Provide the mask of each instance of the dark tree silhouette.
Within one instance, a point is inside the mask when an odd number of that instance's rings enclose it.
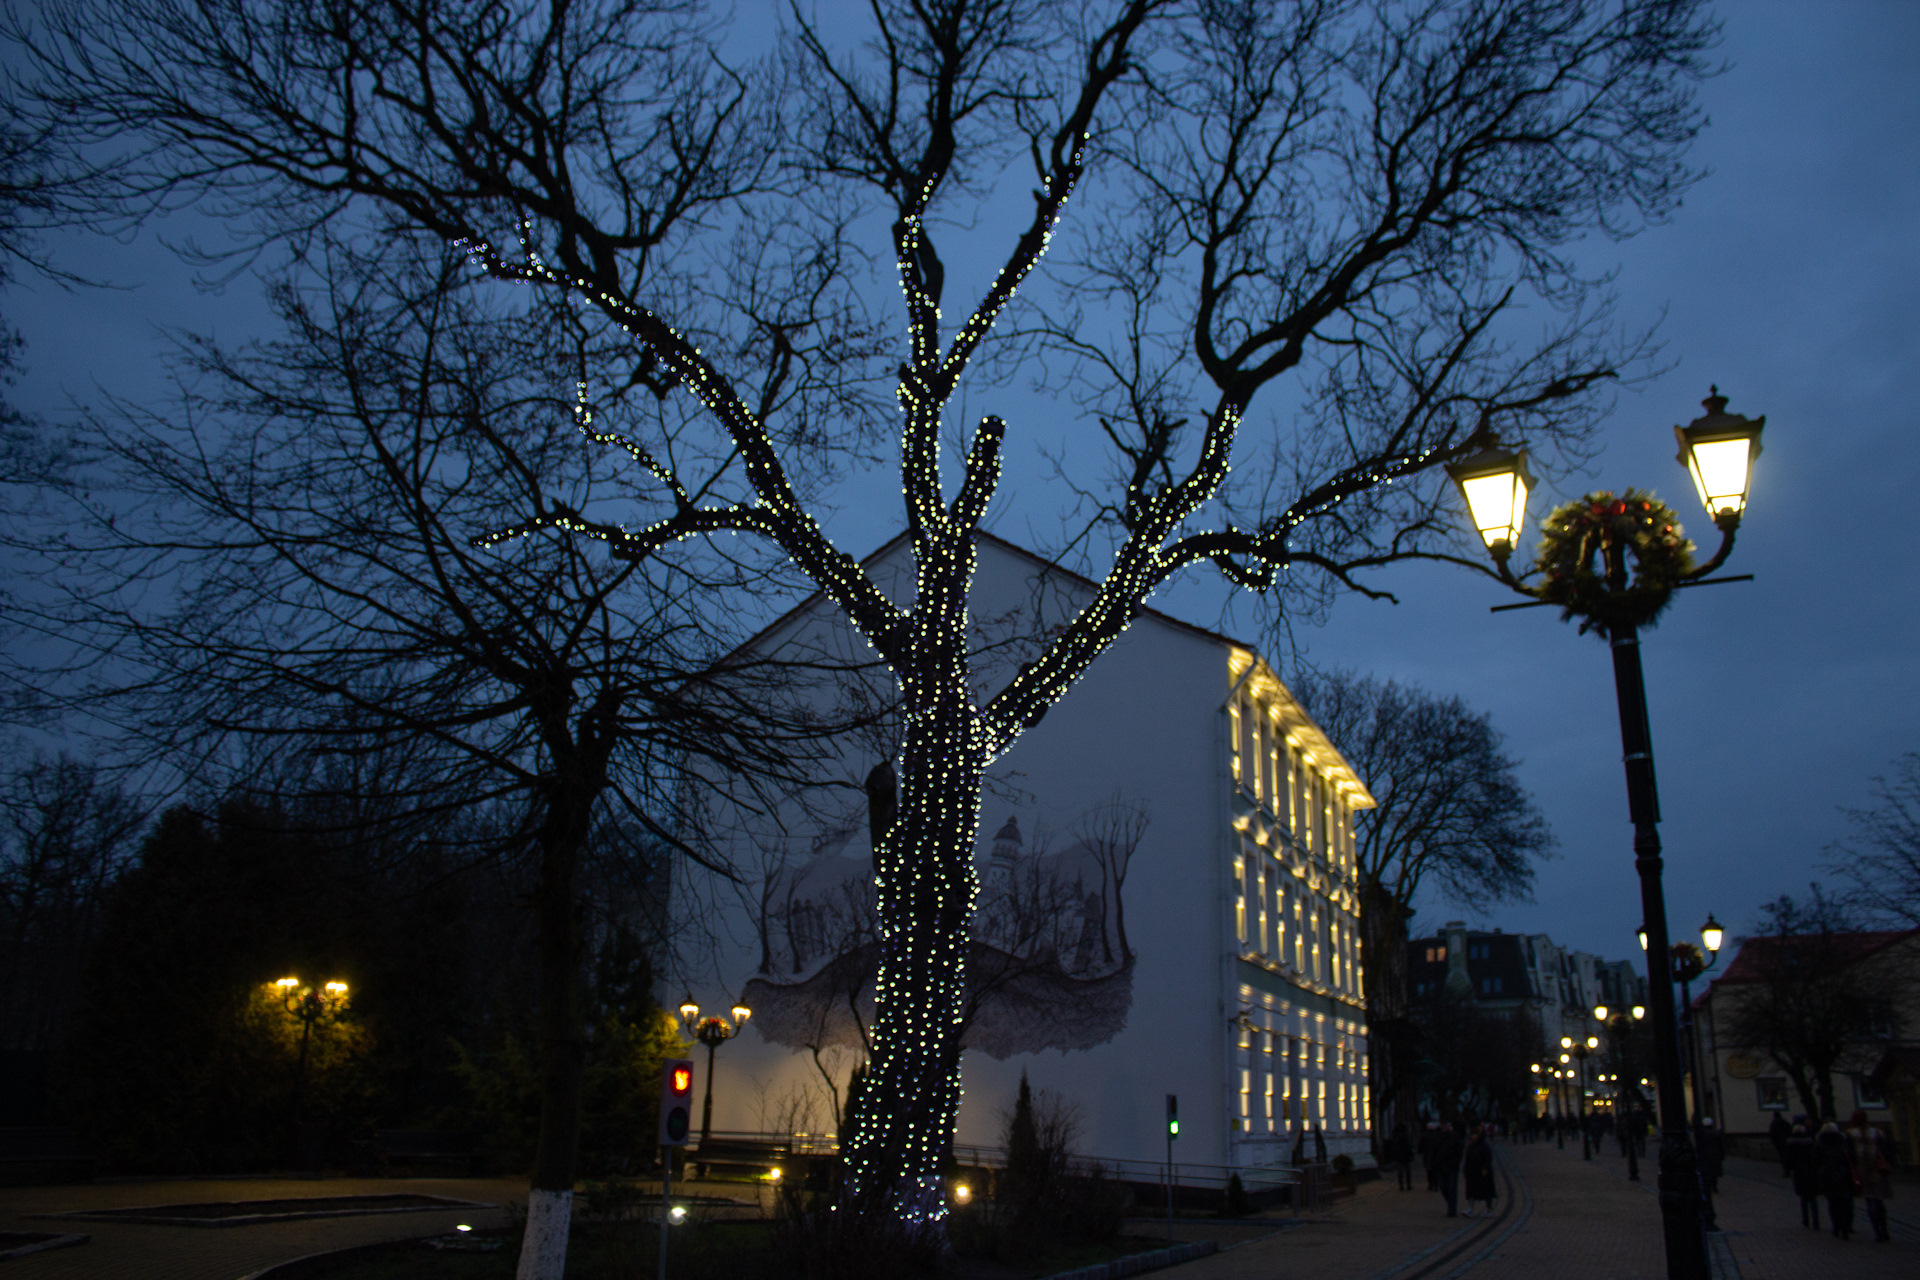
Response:
[[[1852,842],[1838,842],[1828,850],[1828,867],[1854,883],[1856,892],[1849,896],[1852,906],[1871,918],[1896,920],[1910,927],[1920,926],[1920,753],[1906,753],[1896,763],[1894,777],[1876,777],[1873,793],[1876,803],[1872,808],[1844,810],[1856,833]]]
[[[1804,899],[1784,895],[1763,907],[1755,933],[1742,940],[1736,961],[1714,985],[1714,997],[1727,1011],[1715,1016],[1715,1039],[1724,1046],[1756,1049],[1770,1056],[1792,1080],[1809,1117],[1833,1119],[1837,1114],[1833,1075],[1843,1062],[1870,1071],[1884,1046],[1900,1036],[1899,992],[1911,986],[1916,972],[1909,931],[1867,931],[1847,902],[1825,895],[1816,884]]]
[[[123,725],[151,753],[213,785],[227,768],[260,798],[330,785],[340,802],[378,794],[386,816],[449,821],[425,839],[442,850],[469,835],[468,855],[525,861],[538,925],[540,1125],[533,1186],[565,1192],[577,1177],[579,1119],[589,1030],[580,999],[590,919],[583,878],[596,834],[625,830],[625,842],[715,866],[690,792],[707,772],[725,775],[737,802],[799,786],[820,728],[807,713],[784,719],[776,666],[728,655],[733,640],[702,603],[721,590],[766,588],[770,579],[745,558],[670,556],[612,562],[590,544],[563,537],[527,539],[501,550],[474,549],[472,536],[523,508],[589,504],[605,481],[610,457],[575,429],[571,369],[592,358],[564,310],[502,310],[440,246],[398,242],[371,258],[329,244],[312,291],[287,284],[275,294],[287,333],[234,352],[198,340],[183,347],[180,402],[166,411],[125,407],[90,423],[90,446],[113,462],[91,487],[88,523],[44,538],[40,629],[77,649],[74,665],[105,672],[78,702]],[[483,811],[506,823],[489,831],[450,820]],[[156,580],[176,583],[177,597],[156,607],[148,598]]]
[[[1297,677],[1291,690],[1356,770],[1376,800],[1376,807],[1357,813],[1354,841],[1361,891],[1362,962],[1370,1030],[1369,1083],[1377,1132],[1416,1120],[1405,1072],[1410,1060],[1407,946],[1415,897],[1422,889],[1463,907],[1480,908],[1529,896],[1537,861],[1551,855],[1555,844],[1549,828],[1516,776],[1518,762],[1501,752],[1501,737],[1486,714],[1473,712],[1458,698],[1441,698],[1410,686],[1338,671]]]
[[[1604,281],[1580,274],[1567,246],[1661,218],[1691,179],[1680,158],[1702,121],[1691,99],[1713,31],[1695,0],[1467,0],[1363,6],[1111,0],[1095,10],[975,0],[873,4],[864,45],[792,13],[773,61],[737,69],[710,47],[693,6],[593,3],[557,8],[476,0],[376,0],[341,5],[120,0],[65,8],[26,40],[42,110],[100,153],[117,147],[127,200],[210,198],[271,234],[296,233],[349,210],[441,235],[489,275],[572,300],[629,346],[584,374],[590,404],[635,383],[684,391],[672,404],[709,433],[702,450],[632,429],[632,490],[617,513],[524,501],[514,530],[562,524],[638,562],[685,538],[737,533],[770,542],[804,572],[895,673],[905,707],[896,810],[879,843],[886,944],[874,1066],[839,1219],[937,1235],[944,1207],[937,1165],[958,1108],[956,1017],[964,997],[972,854],[984,773],[1118,637],[1153,591],[1192,565],[1213,564],[1233,583],[1305,604],[1376,566],[1420,555],[1466,563],[1437,469],[1501,437],[1562,458],[1588,440],[1604,388],[1637,358],[1609,329]],[[1107,486],[1063,454],[1058,463],[1089,499],[1081,544],[1100,586],[1031,664],[981,702],[965,645],[974,538],[996,492],[1008,422],[993,415],[956,441],[952,421],[973,386],[999,388],[1036,342],[1076,389],[1069,396],[1105,429]],[[911,606],[896,604],[825,534],[807,492],[829,445],[851,426],[896,449],[917,574]],[[957,225],[1003,235],[998,268],[964,289],[936,242]],[[866,320],[886,301],[899,306],[905,335],[876,345]],[[1030,161],[1009,219],[993,177]],[[862,242],[890,265],[874,295],[857,269]],[[860,397],[881,378],[893,384],[887,413]],[[1058,236],[1078,237],[1054,271],[1040,268]]]

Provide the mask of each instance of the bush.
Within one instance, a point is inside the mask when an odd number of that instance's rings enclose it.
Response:
[[[1220,1216],[1227,1218],[1238,1218],[1247,1216],[1253,1209],[1240,1176],[1236,1172],[1229,1179]]]

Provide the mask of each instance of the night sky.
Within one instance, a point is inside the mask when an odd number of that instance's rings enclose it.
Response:
[[[1920,457],[1910,433],[1920,390],[1920,256],[1913,247],[1920,180],[1920,6],[1910,1],[1804,3],[1745,1],[1724,7],[1726,72],[1701,90],[1712,122],[1692,157],[1712,170],[1671,222],[1622,245],[1595,243],[1587,261],[1618,261],[1622,322],[1643,325],[1661,314],[1668,375],[1618,399],[1594,473],[1535,495],[1526,545],[1549,506],[1591,487],[1651,486],[1674,505],[1706,553],[1716,538],[1674,456],[1673,424],[1693,419],[1714,382],[1737,413],[1769,419],[1739,548],[1724,572],[1756,574],[1756,582],[1684,592],[1644,646],[1668,859],[1667,896],[1675,937],[1689,937],[1711,909],[1736,934],[1752,924],[1760,903],[1819,878],[1828,846],[1849,832],[1840,808],[1868,804],[1871,778],[1920,743],[1914,716],[1920,685],[1911,651],[1920,593],[1910,535]],[[1634,954],[1639,911],[1607,648],[1543,609],[1493,615],[1486,608],[1512,600],[1496,584],[1447,566],[1413,565],[1379,578],[1402,602],[1340,601],[1326,626],[1299,632],[1306,661],[1404,679],[1491,712],[1562,843],[1561,857],[1541,869],[1536,900],[1471,919],[1481,926],[1550,933],[1559,942],[1620,959]],[[147,398],[162,390],[160,326],[181,326],[239,340],[268,322],[251,276],[209,293],[154,238],[219,240],[219,227],[176,217],[124,245],[72,236],[52,245],[62,266],[127,287],[115,293],[16,283],[3,310],[30,342],[16,402],[49,413],[107,391]],[[829,530],[856,554],[878,546],[899,524],[896,477],[880,473],[850,487]],[[993,527],[1019,541],[1047,491],[1040,476],[1011,473]],[[1206,625],[1219,625],[1216,602],[1199,590],[1155,603]],[[1459,914],[1443,903],[1423,903],[1414,930],[1430,929]]]

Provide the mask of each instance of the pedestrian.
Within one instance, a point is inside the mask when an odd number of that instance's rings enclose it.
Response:
[[[1791,1170],[1787,1163],[1786,1145],[1791,1134],[1791,1126],[1784,1113],[1776,1111],[1769,1126],[1768,1135],[1776,1151],[1777,1158],[1782,1167],[1783,1176],[1791,1176]]]
[[[1432,1191],[1439,1190],[1439,1184],[1436,1160],[1439,1135],[1437,1123],[1431,1121],[1426,1124],[1419,1139],[1418,1150],[1427,1178],[1427,1190]]]
[[[1493,1164],[1493,1152],[1484,1129],[1476,1128],[1463,1154],[1463,1172],[1464,1192],[1467,1203],[1467,1216],[1473,1217],[1475,1203],[1485,1201],[1487,1215],[1491,1216],[1496,1192]]]
[[[1725,1148],[1723,1140],[1711,1117],[1704,1117],[1699,1120],[1696,1130],[1696,1150],[1699,1176],[1705,1191],[1709,1196],[1717,1194],[1719,1181],[1724,1169]]]
[[[1328,1160],[1328,1149],[1319,1124],[1316,1122],[1312,1127],[1312,1138],[1316,1163],[1326,1164]]]
[[[1802,1226],[1820,1230],[1818,1197],[1819,1191],[1813,1156],[1813,1138],[1804,1115],[1795,1116],[1786,1146],[1787,1162],[1793,1182],[1793,1188],[1800,1201]]]
[[[1890,1241],[1886,1203],[1892,1188],[1893,1149],[1891,1139],[1885,1130],[1869,1125],[1865,1111],[1856,1108],[1844,1133],[1847,1139],[1859,1195],[1865,1202],[1867,1216],[1877,1242],[1886,1243]]]
[[[1446,1216],[1450,1218],[1458,1216],[1459,1174],[1464,1154],[1464,1144],[1459,1125],[1442,1126],[1436,1146],[1436,1163],[1440,1190],[1446,1205]]]
[[[1851,1238],[1853,1219],[1853,1203],[1856,1181],[1846,1141],[1835,1122],[1828,1121],[1820,1129],[1814,1141],[1814,1169],[1819,1191],[1827,1200],[1832,1235],[1846,1241]]]
[[[1411,1166],[1414,1153],[1413,1144],[1408,1135],[1405,1123],[1397,1123],[1385,1146],[1386,1158],[1396,1171],[1398,1190],[1404,1191],[1413,1189]]]

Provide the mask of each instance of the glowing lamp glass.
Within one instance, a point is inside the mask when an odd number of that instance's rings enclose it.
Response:
[[[1743,513],[1750,486],[1752,464],[1761,452],[1760,436],[1766,418],[1751,419],[1725,412],[1726,398],[1718,394],[1717,386],[1703,403],[1708,412],[1685,427],[1674,427],[1680,448],[1677,460],[1687,468],[1703,507],[1715,520],[1724,514],[1738,517]]]
[[[1528,469],[1525,454],[1490,448],[1447,468],[1466,504],[1471,521],[1488,548],[1497,555],[1504,555],[1516,547],[1525,516],[1525,504],[1534,480]]]
[[[1609,1011],[1607,1006],[1603,1005],[1597,1005],[1594,1009],[1594,1018],[1602,1022],[1606,1021]]]
[[[295,977],[287,977],[279,980],[274,984],[281,989],[290,989],[298,986],[299,980]]]
[[[1640,1005],[1634,1005],[1631,1010],[1632,1016],[1636,1021],[1645,1017],[1645,1007]]]
[[[731,1011],[736,1024],[745,1024],[752,1015],[749,1008],[740,1004],[736,1004]]]
[[[682,1019],[690,1023],[699,1015],[699,1006],[689,997],[678,1007]]]
[[[1724,930],[1710,913],[1706,922],[1701,928],[1701,936],[1706,949],[1710,952],[1718,952],[1724,939]]]
[[[325,988],[328,993],[335,996],[344,995],[348,989],[347,983],[335,981],[325,984]]]

